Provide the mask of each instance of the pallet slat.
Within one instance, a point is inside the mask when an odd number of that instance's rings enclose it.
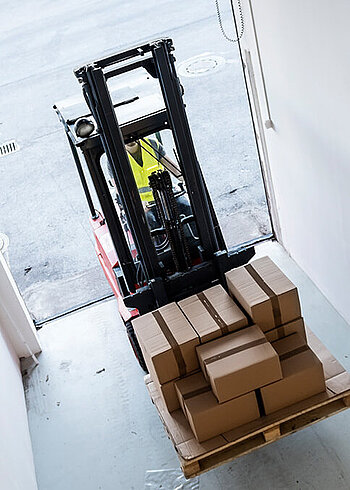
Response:
[[[273,427],[265,431],[263,431],[263,435],[265,440],[265,442],[271,442],[279,438],[281,434],[280,428],[279,424],[278,426]]]

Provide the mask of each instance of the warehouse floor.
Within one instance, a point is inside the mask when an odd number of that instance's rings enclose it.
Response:
[[[350,410],[344,412],[203,475],[181,487],[178,460],[146,391],[143,381],[143,373],[137,365],[117,313],[116,301],[110,300],[85,309],[47,324],[38,332],[44,351],[39,357],[40,365],[27,374],[24,379],[39,490],[89,490],[170,489],[176,488],[209,490],[218,489],[315,489],[350,489]],[[270,255],[299,288],[304,316],[308,325],[346,368],[350,370],[350,328],[305,275],[276,243],[266,243],[257,247],[257,255]]]

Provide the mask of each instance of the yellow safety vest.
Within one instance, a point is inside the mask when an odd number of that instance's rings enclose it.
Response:
[[[136,183],[140,196],[141,200],[145,202],[149,202],[154,201],[153,194],[149,185],[148,177],[155,171],[159,170],[163,170],[163,166],[158,162],[156,153],[151,145],[146,143],[140,142],[141,148],[141,154],[143,166],[139,165],[132,155],[133,154],[128,153],[130,163],[131,167]],[[147,142],[150,140],[146,140]]]

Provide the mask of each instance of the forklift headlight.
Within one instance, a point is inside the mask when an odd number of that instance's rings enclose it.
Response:
[[[86,118],[82,118],[77,120],[74,126],[74,129],[77,136],[81,138],[85,138],[89,136],[93,132],[95,128],[94,123],[90,120]]]

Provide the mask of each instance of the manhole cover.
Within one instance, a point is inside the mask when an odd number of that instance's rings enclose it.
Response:
[[[225,62],[225,58],[212,54],[206,53],[191,58],[180,63],[177,68],[180,75],[190,77],[196,77],[206,75],[211,73],[220,69],[224,66]]]
[[[19,146],[15,140],[11,140],[0,145],[0,157],[3,157],[15,152],[19,150]]]

